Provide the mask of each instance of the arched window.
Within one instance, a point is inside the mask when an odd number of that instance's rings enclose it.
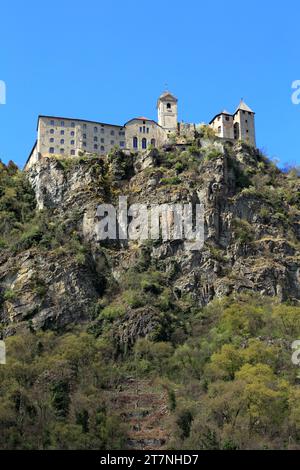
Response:
[[[167,103],[167,109],[171,109],[171,104],[169,103]]]
[[[49,153],[52,154],[54,153],[54,148],[52,147],[49,148]]]
[[[156,144],[156,141],[153,137],[151,140],[151,144],[154,148]]]
[[[136,149],[138,148],[138,138],[137,137],[133,137],[133,148]]]
[[[142,149],[146,149],[147,147],[147,140],[148,139],[144,138],[142,140]]]

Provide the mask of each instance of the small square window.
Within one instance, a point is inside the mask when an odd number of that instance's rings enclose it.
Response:
[[[61,126],[64,127],[65,126],[65,122],[63,121],[61,121]]]
[[[94,149],[97,150],[98,149],[98,145],[96,144],[94,144]]]
[[[54,120],[51,120],[50,123],[51,126],[54,126],[55,124]]]
[[[72,139],[70,142],[71,145],[74,145],[75,143],[74,139],[73,141]]]
[[[65,131],[63,130],[61,130],[60,133],[62,135],[64,135]]]
[[[101,146],[101,151],[104,151],[105,150],[104,146]]]
[[[49,153],[52,154],[54,154],[54,148],[52,147],[49,148]]]
[[[87,145],[87,143],[85,142],[83,142],[83,146],[86,147]]]
[[[50,134],[54,134],[54,129],[50,129]]]
[[[61,139],[60,142],[60,144],[64,144],[64,139]]]
[[[123,141],[120,142],[120,147],[125,147],[125,142]]]

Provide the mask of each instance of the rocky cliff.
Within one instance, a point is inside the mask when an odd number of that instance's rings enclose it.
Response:
[[[21,328],[67,328],[71,325],[84,322],[101,329],[103,318],[99,321],[99,315],[111,302],[122,306],[122,316],[112,314],[114,335],[123,344],[129,345],[139,337],[163,330],[170,314],[163,304],[176,305],[183,316],[185,308],[205,306],[213,299],[244,291],[253,291],[260,295],[277,297],[281,301],[300,302],[300,181],[295,171],[285,175],[259,151],[244,144],[224,145],[212,140],[200,139],[187,146],[171,146],[162,150],[153,149],[138,155],[131,155],[116,151],[104,159],[94,157],[74,159],[43,159],[29,170],[26,176],[34,192],[37,206],[26,226],[26,233],[12,243],[8,240],[0,251],[0,318],[4,337]],[[205,210],[205,245],[200,251],[185,251],[183,241],[98,241],[95,234],[96,208],[101,202],[117,204],[118,195],[127,195],[129,203],[157,204],[186,202],[203,203]],[[126,280],[133,272],[142,273],[156,272],[157,280],[143,280],[144,284],[134,286]],[[139,297],[139,288],[142,293],[149,291],[160,303],[146,305]]]

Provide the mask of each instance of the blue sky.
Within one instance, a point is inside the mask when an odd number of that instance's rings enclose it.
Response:
[[[296,1],[272,2],[252,0],[248,2],[216,0],[212,2],[196,0],[177,1],[153,0],[146,2],[139,0],[116,1],[88,0],[81,2],[65,0],[47,2],[25,1],[1,2],[0,51],[0,80],[5,81],[7,88],[7,105],[0,105],[0,158],[6,162],[11,159],[23,166],[36,137],[36,121],[39,113],[122,124],[132,117],[143,115],[156,119],[156,100],[167,84],[169,89],[179,98],[179,119],[191,122],[208,121],[223,108],[233,111],[242,97],[256,112],[257,143],[270,157],[280,159],[279,165],[300,163],[300,105],[291,104],[292,82],[300,78],[299,44],[300,4]]]

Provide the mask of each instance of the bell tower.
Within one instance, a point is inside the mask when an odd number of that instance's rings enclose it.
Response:
[[[157,102],[158,118],[158,124],[165,129],[168,133],[177,132],[178,114],[178,109],[177,102],[178,104],[178,99],[168,91],[166,91],[159,97]]]

